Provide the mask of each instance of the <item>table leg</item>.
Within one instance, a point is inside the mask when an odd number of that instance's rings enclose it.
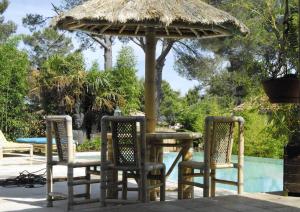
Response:
[[[191,146],[193,142],[192,140],[188,142],[186,140],[186,144],[183,148],[183,152],[182,159],[184,161],[191,160],[192,158],[192,154],[193,154]],[[193,186],[188,185],[184,185],[183,188],[183,199],[188,199],[193,197],[194,196],[193,192]],[[191,169],[185,168],[183,170],[183,174],[186,174],[191,173]],[[184,180],[191,181],[194,179],[191,177],[184,177]]]
[[[162,150],[161,152],[162,148],[156,145],[151,145],[150,147],[149,158],[150,162],[162,162],[162,156],[161,158]],[[157,196],[156,191],[157,190],[152,190],[149,195],[150,199],[150,201],[155,201]],[[154,180],[150,180],[150,185],[155,185],[157,182]],[[164,141],[160,140],[156,140],[154,141],[150,141],[153,142],[157,143],[161,143]],[[155,174],[157,173],[152,173]]]
[[[117,186],[118,178],[118,172],[113,170],[107,172],[107,179],[110,181],[108,182],[107,197],[109,199],[117,199],[118,197],[118,184]],[[112,139],[108,139],[108,143],[107,147],[108,153],[108,161],[113,161],[113,154]]]

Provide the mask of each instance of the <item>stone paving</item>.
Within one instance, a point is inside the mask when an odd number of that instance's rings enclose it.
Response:
[[[241,196],[234,195],[231,191],[218,190],[216,198],[201,198],[202,192],[199,188],[195,192],[196,199],[192,200],[177,200],[177,195],[176,191],[169,191],[177,186],[168,182],[167,202],[153,202],[146,204],[142,204],[115,206],[110,205],[104,208],[99,207],[100,204],[94,204],[75,206],[73,211],[102,212],[131,212],[135,211],[144,212],[177,212],[181,211],[188,212],[200,211],[198,212],[215,211],[219,212],[238,211],[268,212],[275,211],[289,212],[300,211],[300,197],[285,197],[273,194],[258,193],[252,194],[246,193]],[[40,186],[42,187],[28,188],[19,187],[7,188],[0,187],[0,212],[4,211],[47,212],[59,212],[66,211],[66,200],[56,201],[53,208],[47,208],[45,199],[46,193],[46,186]],[[26,169],[31,172],[46,168],[45,161],[45,157],[41,156],[34,156],[33,160],[27,157],[6,156],[0,162],[0,179],[4,179],[17,176],[22,171]],[[56,183],[55,186],[56,191],[65,192],[67,187],[65,183]],[[62,175],[66,173],[65,167],[57,167],[54,171],[54,175]],[[99,194],[99,184],[92,186],[92,196],[97,197]],[[128,197],[132,199],[136,198],[136,192],[131,192]],[[83,170],[77,170],[77,174]],[[84,187],[78,187],[79,191]],[[43,169],[40,173],[43,173]]]

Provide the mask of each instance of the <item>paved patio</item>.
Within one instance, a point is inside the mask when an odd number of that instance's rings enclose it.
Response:
[[[296,211],[300,211],[300,197],[284,197],[279,195],[262,193],[248,194],[247,193],[241,196],[233,195],[232,191],[218,190],[216,198],[200,198],[202,195],[202,190],[198,189],[195,192],[196,199],[192,200],[184,200],[178,201],[176,191],[172,191],[176,185],[168,182],[167,202],[157,202],[146,204],[140,204],[121,206],[111,206],[104,208],[99,208],[99,204],[95,204],[75,206],[74,211],[92,211],[115,212],[119,211],[126,212],[140,211],[147,212],[176,212],[183,211],[187,212],[198,211],[216,211],[220,212],[235,211],[252,211],[256,212],[279,211],[287,211],[291,212]],[[20,187],[6,188],[0,187],[0,211],[25,211],[36,212],[41,211],[46,212],[55,211],[59,212],[66,211],[66,200],[54,202],[54,208],[47,208],[45,198],[46,186],[37,187],[33,188],[26,188]],[[30,172],[40,170],[46,167],[45,162],[45,158],[41,156],[35,156],[32,161],[27,157],[22,157],[13,155],[0,160],[0,179],[18,176],[20,172],[26,169]],[[54,188],[58,191],[65,192],[67,187],[65,183],[56,183]],[[61,175],[66,173],[66,170],[63,166],[53,170],[55,175]],[[99,185],[97,184],[92,187],[92,196],[98,197],[99,193]],[[129,193],[129,198],[136,198],[136,192]],[[79,154],[80,157],[85,157],[87,154]],[[83,170],[77,170],[77,174]],[[83,189],[82,186],[77,189]],[[43,169],[40,173],[43,173]]]

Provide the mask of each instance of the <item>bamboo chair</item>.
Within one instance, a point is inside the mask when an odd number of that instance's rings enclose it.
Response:
[[[239,195],[243,192],[243,177],[244,155],[244,139],[243,135],[244,127],[244,119],[241,117],[224,117],[210,116],[205,119],[204,162],[192,161],[184,161],[179,163],[178,168],[178,199],[183,199],[183,191],[184,185],[188,185],[203,188],[203,197],[215,196],[216,183],[219,183],[237,186]],[[236,168],[238,173],[237,182],[226,180],[216,178],[216,169],[223,169],[225,168]],[[231,163],[231,156],[234,137],[233,133],[235,123],[238,123],[238,163]],[[203,177],[203,184],[187,180],[186,177]],[[183,169],[191,169],[191,173],[183,175]],[[199,173],[195,173],[194,170],[199,170]]]
[[[103,116],[101,123],[101,134],[102,138],[101,155],[102,164],[101,169],[101,198],[102,206],[105,206],[109,202],[124,203],[149,202],[149,190],[160,187],[160,201],[165,201],[165,165],[162,163],[154,163],[146,162],[146,148],[145,125],[145,117],[139,116],[141,117],[129,117]],[[109,127],[111,127],[111,134],[113,153],[113,161],[107,161],[107,146],[109,133],[108,132]],[[107,199],[107,192],[108,188],[113,189],[117,192],[118,190],[122,190],[122,200],[118,199],[118,194],[115,195],[116,199]],[[138,191],[138,201],[127,201],[127,191]],[[116,180],[111,180],[110,173],[121,171],[123,175],[121,183]],[[138,188],[127,188],[128,178],[134,178],[137,182]],[[150,179],[155,180],[155,185],[151,185],[146,181]],[[121,188],[117,185],[121,184]]]
[[[73,205],[77,205],[87,203],[100,202],[99,198],[95,199],[90,199],[91,188],[91,184],[100,183],[100,179],[91,179],[91,174],[95,174],[100,175],[100,171],[96,171],[96,167],[101,165],[100,160],[95,161],[87,160],[80,160],[78,161],[74,159],[74,153],[75,153],[73,141],[72,128],[72,118],[69,116],[47,116],[46,120],[47,122],[47,199],[48,207],[52,207],[55,200],[65,199],[66,195],[61,193],[53,192],[53,184],[56,182],[63,181],[67,180],[68,188],[68,193],[67,197],[68,201],[68,210],[72,209]],[[67,177],[53,177],[53,167],[56,165],[63,165],[67,166]],[[52,150],[52,139],[53,135],[55,137],[58,156],[58,160],[54,160]],[[85,168],[85,176],[75,177],[73,176],[73,172],[75,168]],[[74,194],[74,187],[79,185],[85,185],[85,193],[79,194]],[[75,200],[75,198],[86,198],[82,200]]]
[[[4,158],[3,157],[4,152],[19,151],[29,151],[29,154],[32,159],[33,156],[33,145],[29,144],[24,144],[12,142],[7,141],[7,140],[1,130],[0,131],[0,159]]]

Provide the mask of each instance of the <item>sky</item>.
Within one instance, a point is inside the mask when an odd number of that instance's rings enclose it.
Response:
[[[61,0],[10,0],[10,4],[8,8],[4,13],[5,21],[11,20],[17,24],[17,33],[29,33],[29,31],[22,26],[22,19],[26,14],[33,13],[41,14],[47,17],[52,17],[56,15],[52,8],[51,2],[55,5],[60,5]],[[174,63],[175,59],[171,51],[167,57],[165,66],[163,72],[163,79],[170,83],[171,87],[176,91],[180,91],[181,95],[185,95],[189,88],[190,89],[197,85],[197,81],[191,81],[183,78],[178,75],[174,70]],[[95,60],[100,64],[100,68],[103,68],[103,50],[99,48],[95,51],[88,50],[83,52],[85,59],[87,67],[89,67]],[[142,49],[133,43],[128,44],[134,49],[134,53],[137,59],[138,78],[144,78],[144,53]],[[113,63],[115,63],[117,55],[121,48],[123,44],[117,40],[113,46]],[[78,43],[74,37],[73,39],[75,47],[78,46]],[[159,51],[159,47],[157,47],[157,51]]]

